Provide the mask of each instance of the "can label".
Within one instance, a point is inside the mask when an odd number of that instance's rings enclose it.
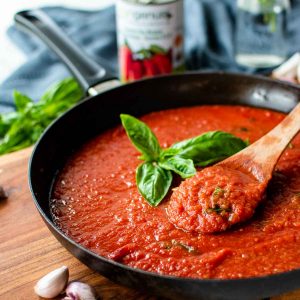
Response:
[[[120,79],[124,82],[136,80],[145,77],[150,77],[155,75],[164,74],[180,71],[184,69],[183,43],[183,4],[182,0],[177,0],[159,4],[142,4],[129,2],[125,0],[117,0],[117,27],[118,39]]]

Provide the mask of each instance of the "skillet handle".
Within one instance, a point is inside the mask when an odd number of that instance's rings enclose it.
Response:
[[[34,34],[47,44],[49,48],[55,52],[70,70],[86,93],[90,90],[94,91],[93,87],[97,86],[102,82],[108,81],[112,79],[116,79],[116,77],[110,74],[101,66],[84,54],[84,53],[45,13],[40,10],[27,10],[16,13],[14,17],[15,22],[18,27]]]

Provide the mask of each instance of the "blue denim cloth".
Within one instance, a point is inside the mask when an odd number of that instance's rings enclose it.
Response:
[[[185,53],[187,69],[192,70],[224,70],[248,72],[252,73],[257,70],[239,67],[234,60],[234,46],[235,0],[184,0],[185,10]],[[0,86],[0,112],[14,110],[12,91],[16,89],[28,95],[35,100],[38,100],[42,93],[52,84],[70,75],[68,71],[56,56],[49,51],[44,44],[34,37],[19,31],[14,26],[8,29],[8,34],[12,41],[27,55],[28,61],[6,79]],[[115,19],[115,10],[113,6],[96,12],[74,10],[61,7],[42,8],[80,47],[95,60],[111,68],[117,75],[117,55]],[[288,25],[288,46],[290,55],[300,50],[300,0],[293,0]]]

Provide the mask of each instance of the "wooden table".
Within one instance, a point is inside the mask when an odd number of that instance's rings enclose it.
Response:
[[[0,183],[8,193],[8,199],[0,202],[0,300],[29,300],[40,299],[34,294],[33,287],[36,281],[45,274],[60,266],[65,265],[69,267],[71,280],[79,280],[90,284],[95,287],[101,299],[126,300],[159,300],[159,298],[144,294],[118,285],[113,283],[104,277],[94,272],[80,262],[65,250],[51,234],[43,222],[36,209],[32,200],[27,181],[27,168],[28,158],[31,152],[31,148],[0,157]],[[271,298],[271,300],[300,300],[300,290],[286,295]]]

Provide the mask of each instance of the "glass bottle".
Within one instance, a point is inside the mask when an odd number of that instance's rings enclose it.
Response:
[[[289,0],[237,0],[237,17],[235,43],[235,57],[238,64],[251,67],[262,68],[272,67],[280,64],[286,59],[287,53],[286,26],[288,10],[290,5]]]

